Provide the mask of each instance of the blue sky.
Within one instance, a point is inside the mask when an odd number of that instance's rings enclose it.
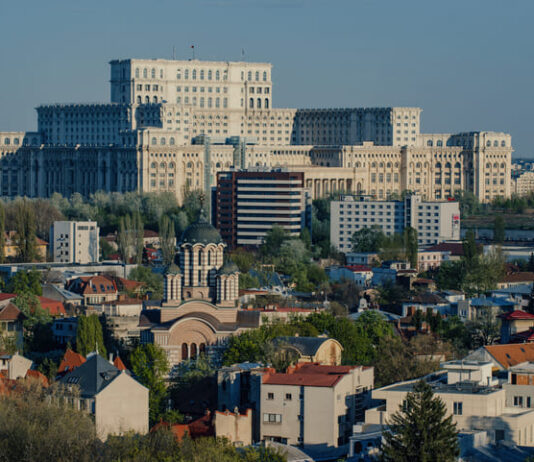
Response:
[[[244,47],[247,59],[273,62],[274,102],[275,107],[345,107],[406,105],[423,107],[422,130],[428,132],[483,130],[505,131],[512,134],[516,156],[534,157],[534,53],[534,0],[154,0],[150,1],[126,0],[49,0],[45,1],[3,0],[0,15],[0,130],[35,129],[36,125],[35,105],[53,102],[92,102],[109,100],[108,61],[114,58],[139,57],[171,57],[173,44],[178,58],[190,58],[190,45],[195,43],[197,58],[238,60]]]

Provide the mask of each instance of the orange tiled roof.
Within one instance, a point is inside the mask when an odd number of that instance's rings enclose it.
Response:
[[[534,361],[534,343],[527,343],[525,344],[515,344],[493,345],[489,345],[485,346],[486,351],[500,364],[506,369],[507,369],[520,363],[530,361]]]
[[[39,380],[41,384],[44,388],[49,386],[49,382],[46,376],[39,371],[30,369],[26,372],[26,378],[33,378]]]
[[[82,295],[97,294],[108,294],[117,292],[117,288],[114,281],[104,276],[96,275],[98,276],[84,277],[80,277],[71,281],[67,289],[71,291]]]
[[[23,314],[13,303],[9,302],[8,304],[3,307],[0,307],[0,320],[5,321],[14,321],[25,318]]]
[[[57,371],[58,374],[63,374],[69,372],[85,363],[86,359],[82,355],[77,353],[70,349],[67,349]]]
[[[287,373],[266,373],[263,378],[263,384],[280,385],[311,386],[312,387],[334,387],[339,381],[344,376],[352,370],[360,366],[329,366],[312,363],[304,363],[288,368]]]
[[[505,275],[499,282],[504,283],[508,282],[509,283],[531,282],[534,281],[534,272],[515,272],[517,273],[513,273]]]
[[[122,371],[123,370],[128,370],[119,356],[116,356],[113,362],[113,365],[118,369]]]
[[[161,428],[169,428],[179,443],[187,435],[193,439],[201,437],[214,436],[215,432],[211,419],[210,413],[188,424],[171,424],[162,421],[156,424],[152,427],[151,432],[156,431]]]
[[[66,315],[66,311],[62,302],[45,297],[39,296],[38,298],[40,302],[42,308],[49,312],[50,316],[55,316]]]

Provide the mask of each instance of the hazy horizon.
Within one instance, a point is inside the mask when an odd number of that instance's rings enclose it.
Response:
[[[481,130],[503,131],[512,134],[514,157],[534,158],[533,114],[534,98],[531,81],[534,74],[534,56],[531,19],[534,15],[534,2],[526,0],[478,0],[445,2],[377,0],[200,0],[194,2],[160,1],[149,5],[138,0],[106,2],[99,0],[81,4],[65,1],[41,2],[33,1],[4,4],[0,25],[0,38],[4,46],[0,52],[4,69],[0,97],[0,131],[36,129],[35,106],[48,103],[109,102],[109,60],[117,58],[171,58],[174,45],[177,59],[189,59],[193,43],[197,59],[241,60],[241,49],[245,50],[245,61],[267,61],[273,64],[273,107],[348,107],[417,106],[423,109],[421,131],[440,133]]]

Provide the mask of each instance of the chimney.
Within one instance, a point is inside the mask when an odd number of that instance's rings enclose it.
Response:
[[[113,353],[109,353],[109,356],[108,356],[110,364],[113,364]]]

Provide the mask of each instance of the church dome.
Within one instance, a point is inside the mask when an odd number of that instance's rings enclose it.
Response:
[[[211,243],[218,244],[223,242],[219,231],[208,222],[202,211],[197,222],[194,223],[187,227],[181,238],[181,244],[189,243],[193,245],[198,243],[203,244],[209,244]]]
[[[172,263],[172,264],[168,266],[165,272],[165,274],[170,274],[172,275],[181,274],[181,270],[180,270],[179,266],[174,263]]]
[[[219,276],[220,275],[227,275],[234,274],[239,272],[239,268],[237,266],[233,261],[229,259],[223,265],[218,271]]]

